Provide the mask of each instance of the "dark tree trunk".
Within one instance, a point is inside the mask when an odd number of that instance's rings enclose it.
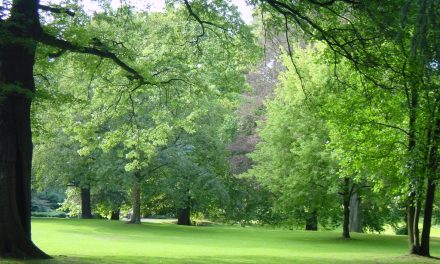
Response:
[[[407,212],[407,226],[408,234],[409,254],[419,254],[418,236],[419,232],[418,227],[418,216],[416,208],[416,192],[417,186],[414,185],[418,184],[413,180],[417,174],[414,160],[410,160],[407,165],[409,169],[408,176],[410,183],[410,191],[408,199]],[[414,151],[416,146],[416,141],[415,130],[417,115],[416,111],[418,104],[418,92],[414,83],[412,83],[410,90],[411,94],[410,101],[409,113],[408,136],[408,147],[407,151],[411,156]]]
[[[430,256],[430,234],[432,218],[433,206],[436,187],[435,179],[438,179],[437,172],[438,174],[438,164],[439,160],[438,155],[438,150],[440,143],[440,117],[438,116],[440,112],[440,98],[436,99],[437,107],[437,116],[435,122],[433,126],[432,140],[427,142],[431,143],[431,147],[429,151],[429,154],[426,179],[427,177],[427,185],[425,201],[424,213],[423,226],[421,238],[420,255],[426,256]]]
[[[91,205],[91,201],[90,188],[88,187],[85,187],[81,188],[81,218],[84,219],[90,219],[92,218]]]
[[[350,201],[350,208],[349,231],[352,232],[356,232],[360,233],[363,232],[362,227],[361,210],[360,205],[361,201],[359,195],[356,193],[354,193],[351,198]]]
[[[120,209],[115,210],[117,211],[112,211],[111,214],[110,220],[119,220],[120,218]]]
[[[343,200],[343,235],[342,233],[343,238],[350,238],[350,232],[349,228],[350,224],[350,201],[351,197],[350,182],[350,178],[346,177],[345,179],[344,177],[343,188],[343,192],[341,193]]]
[[[306,223],[305,230],[312,231],[317,231],[318,229],[318,219],[317,212],[318,211],[314,210],[308,214],[306,219]]]
[[[344,211],[343,226],[343,235],[342,233],[343,238],[350,238],[350,231],[349,227],[350,215],[350,199],[346,197],[344,197],[343,206]]]
[[[38,25],[37,1],[15,1],[9,19],[0,23],[1,40],[0,45],[0,257],[25,258],[45,258],[49,257],[36,247],[31,240],[31,220],[30,215],[31,191],[32,139],[31,135],[30,114],[31,100],[35,87],[33,77],[33,70],[36,42],[27,36],[35,35]]]
[[[431,178],[430,180],[429,178],[426,196],[424,212],[423,227],[421,239],[421,242],[420,255],[426,256],[430,256],[430,233],[432,216],[434,197],[436,185]]]
[[[179,208],[177,211],[178,220],[177,224],[180,225],[191,225],[190,214],[190,206],[188,206],[184,208]]]
[[[140,185],[141,184],[137,183],[133,186],[132,191],[132,208],[133,212],[132,213],[131,218],[129,221],[129,223],[134,224],[140,224],[141,222],[140,202],[140,196],[141,190]]]

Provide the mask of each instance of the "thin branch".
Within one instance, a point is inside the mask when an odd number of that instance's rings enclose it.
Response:
[[[342,2],[352,4],[360,4],[360,2],[359,1],[347,0],[332,0],[324,1],[312,0],[308,0],[310,3],[321,6],[322,7],[327,7],[332,5],[336,3],[337,2]]]
[[[286,15],[284,15],[285,21],[285,35],[287,43],[288,51],[291,62],[297,75],[300,80],[301,88],[307,102],[308,98],[308,96],[305,89],[303,78],[300,73],[298,68],[295,62],[294,63],[293,54],[291,48],[288,31],[288,20]]]
[[[69,9],[58,6],[56,7],[44,5],[39,4],[38,8],[41,10],[53,13],[61,14],[65,14],[70,16],[73,17],[75,16],[75,13]]]
[[[194,11],[188,1],[189,0],[184,0],[184,4],[190,15],[191,16],[198,22],[201,27],[202,31],[196,38],[196,42],[198,43],[200,38],[204,36],[206,32],[206,29],[205,25],[208,25],[213,26],[227,32],[228,31],[225,27],[221,26],[209,21],[202,20]]]
[[[167,163],[163,163],[159,165],[154,168],[150,169],[148,172],[148,174],[150,174],[159,169],[172,163],[170,162],[165,162]]]
[[[406,134],[407,135],[409,135],[409,132],[404,129],[401,128],[396,126],[383,123],[375,121],[370,121],[370,123],[378,125],[380,125],[391,128],[398,130]]]
[[[66,51],[67,50],[61,49],[53,53],[48,54],[48,56],[50,59],[54,59],[59,57],[63,55]]]

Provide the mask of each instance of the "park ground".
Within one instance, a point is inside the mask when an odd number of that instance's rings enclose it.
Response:
[[[440,259],[415,257],[406,255],[407,246],[406,237],[382,234],[353,234],[353,238],[349,240],[342,239],[338,231],[321,231],[315,232],[257,227],[245,227],[222,225],[198,226],[179,226],[169,223],[144,223],[140,225],[130,225],[120,221],[94,220],[50,219],[38,218],[33,220],[33,239],[38,246],[55,259],[40,261],[22,261],[0,260],[4,264],[49,264],[64,263],[68,264],[143,263],[217,263],[221,264],[234,263],[369,263],[440,263]],[[431,243],[431,254],[440,258],[440,229],[435,229]]]

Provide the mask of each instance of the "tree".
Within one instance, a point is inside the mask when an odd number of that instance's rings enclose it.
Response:
[[[56,130],[55,133],[44,139],[41,136],[35,140],[34,156],[33,165],[35,178],[37,183],[37,187],[41,189],[49,187],[63,187],[61,188],[72,187],[80,189],[81,218],[92,218],[92,209],[90,192],[91,186],[95,180],[95,175],[94,170],[96,167],[95,162],[92,158],[80,156],[78,152],[80,148],[79,142],[76,142],[66,134]],[[51,122],[50,125],[52,125],[56,122]]]
[[[216,215],[218,211],[226,205],[229,199],[225,182],[229,175],[229,167],[227,146],[231,139],[234,125],[233,119],[234,99],[218,98],[208,98],[203,104],[206,113],[198,119],[194,125],[198,128],[192,133],[181,133],[175,143],[167,150],[169,163],[160,181],[160,185],[162,190],[177,210],[178,224],[185,225],[191,225],[191,212],[197,212],[206,215]]]
[[[259,132],[262,141],[257,144],[256,150],[251,156],[256,165],[247,174],[255,177],[277,195],[275,206],[282,210],[287,221],[292,221],[297,224],[305,224],[306,230],[318,230],[318,218],[325,227],[326,219],[335,219],[335,213],[338,206],[337,197],[339,177],[337,173],[337,162],[332,155],[328,147],[329,141],[329,133],[324,120],[319,115],[319,103],[313,104],[318,101],[321,87],[325,85],[327,79],[325,65],[315,64],[307,60],[307,55],[301,58],[301,65],[309,64],[304,69],[304,74],[307,78],[307,86],[309,99],[305,98],[301,85],[292,67],[291,61],[286,59],[285,64],[288,69],[282,77],[280,86],[276,88],[276,95],[274,99],[266,102],[267,112],[266,120]]]
[[[68,9],[40,5],[38,0],[15,0],[0,12],[0,30],[2,37],[0,44],[0,88],[2,100],[0,114],[0,180],[1,192],[0,205],[2,209],[0,225],[0,257],[48,257],[32,243],[30,235],[30,187],[32,148],[30,109],[35,87],[33,76],[33,69],[37,42],[53,47],[57,57],[68,51],[96,56],[112,62],[126,73],[122,78],[126,81],[135,81],[140,86],[155,86],[162,81],[158,81],[152,68],[141,72],[132,67],[117,55],[124,54],[123,48],[103,45],[105,41],[90,37],[81,30],[81,23],[76,24],[75,30],[62,31],[62,27],[43,27],[40,22],[39,10],[46,10],[54,14],[62,16],[74,16],[75,14]],[[207,27],[215,27],[214,23],[207,25],[198,19],[204,33]],[[191,16],[195,17],[198,8],[191,9],[187,8]],[[234,23],[225,23],[219,31],[226,29]],[[197,42],[204,35],[197,35]],[[223,10],[228,9],[227,5],[222,5]],[[232,35],[236,32],[232,30]]]
[[[272,13],[273,24],[285,31],[289,31],[289,24],[299,25],[300,31],[312,39],[323,41],[328,47],[329,55],[333,57],[336,64],[342,56],[349,61],[355,71],[359,73],[364,83],[389,92],[387,99],[394,100],[394,93],[403,94],[401,104],[407,106],[405,110],[407,120],[404,128],[387,124],[390,127],[395,127],[407,136],[407,150],[404,156],[408,159],[405,166],[408,195],[408,239],[411,253],[429,256],[429,239],[437,166],[437,143],[438,139],[436,123],[438,84],[436,80],[438,75],[438,67],[432,67],[432,63],[438,60],[438,33],[435,29],[438,25],[438,2],[429,0],[416,3],[410,3],[403,1],[382,1],[380,5],[373,1],[307,1],[297,2],[265,0],[261,3],[261,10]],[[424,200],[424,226],[421,238],[418,229],[418,224],[423,205]]]

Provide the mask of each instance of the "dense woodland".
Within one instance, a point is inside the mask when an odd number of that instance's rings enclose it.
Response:
[[[438,198],[440,126],[440,2],[435,0],[315,0],[293,1],[249,0],[254,9],[254,22],[246,25],[235,6],[228,1],[181,0],[167,1],[164,12],[151,12],[124,5],[115,8],[107,1],[99,1],[100,11],[88,14],[78,1],[61,1],[56,4],[41,4],[35,0],[13,0],[0,5],[0,257],[25,258],[48,258],[31,240],[31,215],[40,216],[120,219],[138,225],[143,217],[176,218],[179,225],[190,225],[207,221],[242,225],[266,225],[293,229],[320,230],[341,229],[343,238],[350,239],[350,232],[381,232],[390,227],[398,234],[407,234],[410,254],[430,256],[430,229],[440,218],[440,202]]]

